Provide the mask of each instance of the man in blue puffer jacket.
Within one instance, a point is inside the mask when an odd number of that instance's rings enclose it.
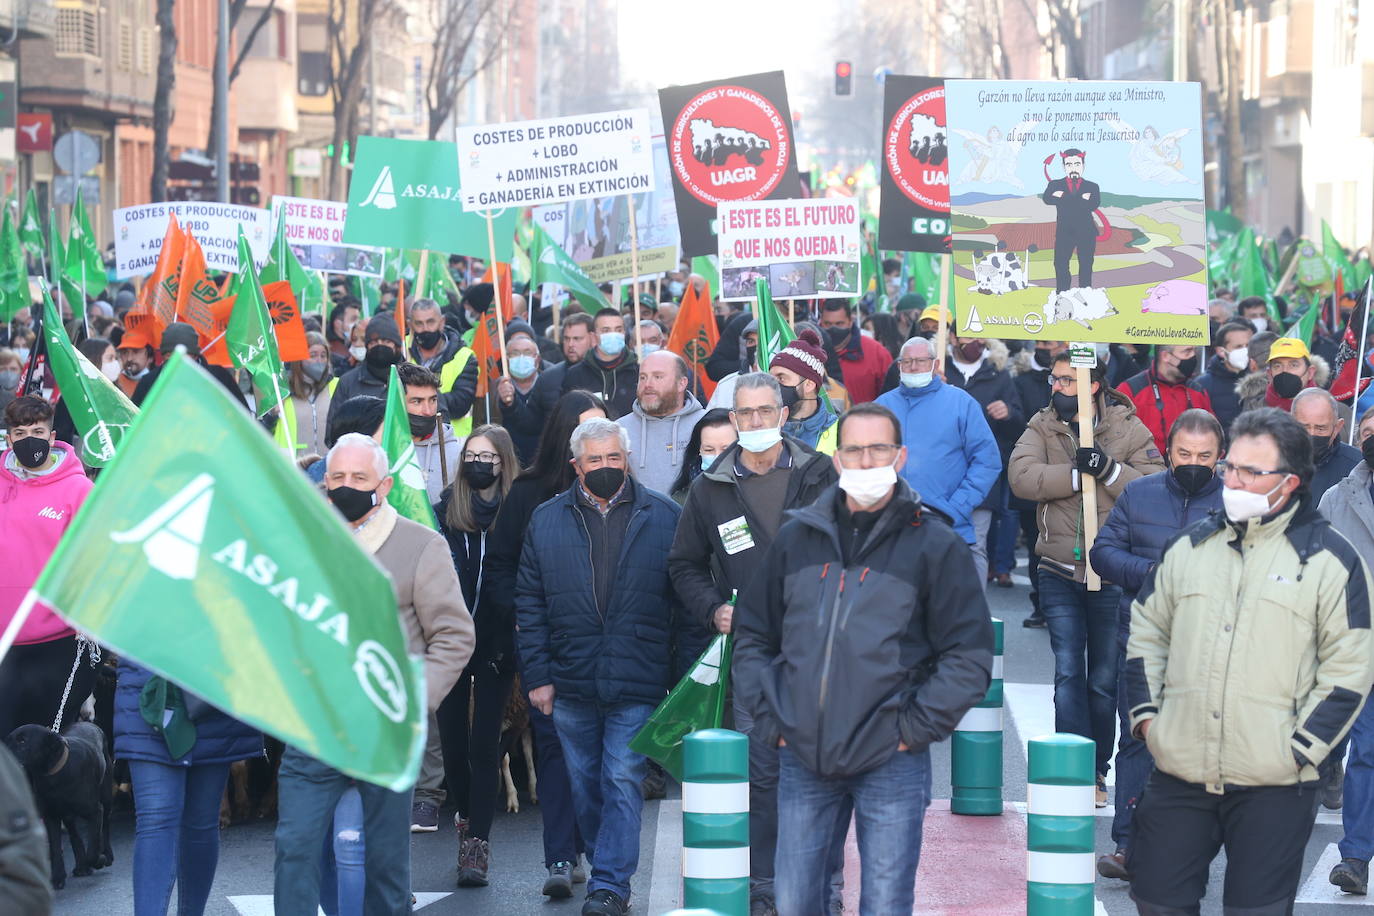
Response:
[[[672,588],[667,561],[680,511],[676,502],[627,476],[631,453],[625,428],[605,419],[589,419],[573,430],[571,445],[577,482],[535,510],[525,537],[516,584],[517,638],[530,704],[553,718],[567,762],[577,820],[593,866],[582,916],[624,916],[629,906],[631,879],[637,867],[640,847],[641,783],[647,771],[647,759],[627,747],[674,682],[676,669],[685,669],[692,646],[700,647],[699,623],[688,620]]]
[[[1117,774],[1115,812],[1111,832],[1116,851],[1098,858],[1097,868],[1101,876],[1129,880],[1124,861],[1133,813],[1154,762],[1144,741],[1132,736],[1125,688],[1119,684],[1126,677],[1124,659],[1129,634],[1132,602],[1175,536],[1214,511],[1222,511],[1222,478],[1214,473],[1224,449],[1223,429],[1215,416],[1201,408],[1183,411],[1171,427],[1167,442],[1168,470],[1130,481],[1119,496],[1089,555],[1093,567],[1104,579],[1122,587],[1119,609],[1119,673],[1118,708],[1122,723],[1116,760]]]

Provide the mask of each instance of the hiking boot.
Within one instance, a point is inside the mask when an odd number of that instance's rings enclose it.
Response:
[[[1095,803],[1095,807],[1100,809],[1106,807],[1108,802],[1108,794],[1106,784],[1105,776],[1099,774],[1096,780]]]
[[[616,893],[606,888],[598,888],[588,894],[581,910],[582,916],[625,916],[629,910],[628,901],[624,900]]]
[[[459,887],[484,887],[488,885],[489,854],[489,841],[468,835],[464,840],[460,848],[457,883]]]
[[[1332,870],[1329,877],[1329,882],[1347,894],[1362,895],[1367,894],[1368,872],[1368,861],[1354,858],[1343,858]]]
[[[667,779],[665,771],[655,763],[651,761],[648,767],[648,771],[641,784],[642,798],[647,801],[666,798],[666,783]]]
[[[458,835],[460,853],[461,854],[462,845],[469,835],[469,819],[462,817],[460,813],[455,812],[454,819],[454,825]]]
[[[1119,848],[1113,853],[1100,856],[1097,860],[1096,866],[1098,874],[1103,877],[1127,881],[1131,880],[1125,864],[1126,852],[1125,848]]]
[[[1328,810],[1341,810],[1343,799],[1343,786],[1345,773],[1344,762],[1340,760],[1335,760],[1329,774],[1322,780],[1321,797],[1321,805]]]
[[[548,876],[543,886],[542,893],[552,899],[569,899],[573,894],[572,863],[565,861],[560,861],[548,866]]]
[[[573,884],[585,884],[587,881],[587,867],[584,867],[583,860],[584,856],[580,853],[573,863],[572,868],[571,876]],[[587,862],[587,866],[590,867],[590,862]]]
[[[1046,618],[1037,611],[1033,611],[1022,623],[1023,627],[1028,628],[1044,629],[1047,628],[1047,623]]]
[[[428,802],[417,802],[412,805],[411,826],[411,833],[428,832],[438,832],[438,806]]]

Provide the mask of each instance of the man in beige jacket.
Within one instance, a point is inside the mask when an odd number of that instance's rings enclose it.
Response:
[[[387,471],[387,455],[373,439],[359,434],[342,435],[328,455],[325,481],[328,497],[349,524],[360,544],[392,578],[399,616],[410,652],[423,657],[428,711],[431,716],[457,680],[474,650],[474,629],[445,539],[437,532],[402,517],[386,502],[393,482]],[[320,852],[341,795],[355,786],[361,798],[361,822],[335,826],[337,838],[364,845],[365,892],[362,909],[371,916],[406,916],[410,911],[409,845],[411,792],[393,792],[376,785],[355,780],[288,746],[279,770],[279,815],[276,833],[275,910],[278,916],[314,916],[320,901]]]
[[[1174,541],[1134,602],[1124,683],[1134,735],[1145,740],[1157,764],[1136,811],[1126,862],[1138,911],[1149,916],[1196,913],[1207,884],[1210,863],[1224,843],[1228,855],[1223,902],[1227,912],[1277,916],[1291,912],[1320,795],[1319,772],[1360,711],[1374,681],[1374,642],[1370,641],[1370,576],[1357,551],[1319,514],[1307,488],[1313,472],[1311,445],[1304,427],[1282,410],[1266,408],[1241,414],[1233,424],[1223,490],[1224,513],[1194,525]]]

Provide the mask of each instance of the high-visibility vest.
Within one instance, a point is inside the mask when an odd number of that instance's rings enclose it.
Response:
[[[297,440],[296,417],[294,407],[295,395],[288,395],[283,401],[279,410],[279,417],[273,433],[274,442],[293,458],[299,456],[304,450],[306,446]],[[339,381],[338,377],[332,377],[326,387],[332,398]]]
[[[440,370],[440,392],[445,393],[450,391],[474,355],[473,351],[467,347],[462,347],[454,355]],[[464,438],[470,434],[472,427],[472,412],[470,408],[467,414],[460,418],[450,418],[450,425],[455,436]]]
[[[816,451],[822,454],[829,455],[833,455],[837,446],[838,430],[839,424],[837,418],[832,424],[823,431],[818,440],[816,447]]]

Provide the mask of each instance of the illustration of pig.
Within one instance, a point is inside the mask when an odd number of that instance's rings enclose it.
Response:
[[[1090,330],[1092,326],[1089,322],[1118,314],[1107,298],[1105,288],[1073,288],[1063,292],[1051,292],[1045,307],[1045,317],[1047,325],[1065,321],[1073,321]]]
[[[1142,313],[1161,313],[1183,315],[1200,315],[1205,313],[1207,301],[1204,284],[1195,281],[1176,279],[1162,282],[1148,289],[1141,306]]]

